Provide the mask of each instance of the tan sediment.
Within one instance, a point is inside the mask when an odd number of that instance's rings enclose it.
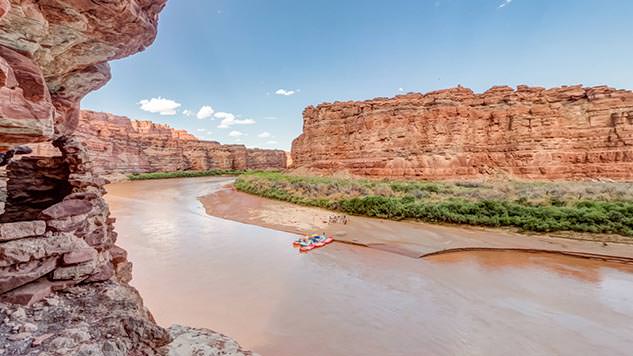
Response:
[[[318,232],[325,232],[334,236],[337,242],[364,246],[416,258],[421,258],[438,254],[465,251],[496,250],[555,253],[571,256],[620,262],[633,263],[633,244],[622,243],[627,239],[619,236],[563,233],[557,236],[526,234],[500,229],[489,229],[438,225],[409,221],[396,221],[354,216],[348,216],[348,224],[328,224],[329,217],[337,213],[318,208],[306,207],[259,197],[237,191],[229,184],[218,191],[199,198],[209,215],[244,223],[302,235]]]

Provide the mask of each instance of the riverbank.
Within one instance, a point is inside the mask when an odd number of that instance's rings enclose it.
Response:
[[[232,186],[228,185],[219,190],[199,198],[205,208],[207,214],[221,218],[302,235],[317,232],[325,232],[334,236],[337,241],[374,248],[417,258],[449,252],[469,250],[515,250],[560,253],[583,257],[587,257],[633,263],[633,244],[627,244],[629,238],[616,235],[572,234],[562,233],[556,234],[523,234],[507,230],[460,226],[449,226],[409,221],[395,221],[357,216],[346,216],[347,223],[343,224],[334,212],[323,209],[298,205],[264,198],[237,191]]]
[[[553,255],[512,252],[462,252],[417,259],[337,242],[308,254],[300,254],[290,245],[297,235],[214,217],[207,214],[197,198],[215,192],[234,179],[208,177],[128,182],[109,185],[106,197],[117,222],[121,246],[127,250],[135,266],[133,283],[160,325],[176,323],[222,331],[239,341],[243,347],[263,355],[348,356],[356,355],[483,354],[490,355],[557,354],[561,355],[586,354],[627,355],[633,340],[633,307],[633,265]],[[319,330],[319,338],[305,338],[315,330]],[[380,224],[386,233],[401,233]],[[357,226],[354,216],[345,226]],[[434,239],[433,233],[425,232],[424,238]],[[404,222],[386,221],[400,227]]]
[[[577,233],[608,234],[625,236],[633,243],[633,183],[615,182],[557,182],[483,181],[449,182],[367,180],[363,179],[290,175],[277,172],[260,172],[240,176],[234,184],[237,189],[251,194],[301,205],[317,207],[348,214],[397,220],[411,219],[425,222],[493,227],[509,227],[524,231],[544,233],[571,231]]]
[[[141,173],[129,174],[126,179],[134,181],[137,180],[152,180],[163,179],[182,178],[205,177],[228,176],[238,176],[247,172],[255,173],[252,171],[240,170],[236,170],[214,169],[215,170],[193,171],[183,171],[163,172]]]

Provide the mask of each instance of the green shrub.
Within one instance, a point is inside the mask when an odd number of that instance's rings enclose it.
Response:
[[[180,178],[198,177],[213,176],[238,176],[247,172],[243,170],[222,170],[218,169],[217,170],[191,171],[160,172],[146,173],[140,173],[128,175],[129,180],[150,180],[157,179]]]
[[[397,220],[412,219],[430,222],[500,227],[515,227],[523,230],[539,232],[568,231],[599,233],[613,233],[633,237],[633,197],[621,193],[633,191],[633,184],[628,183],[603,183],[616,185],[618,193],[613,196],[604,194],[611,189],[591,183],[591,189],[583,188],[583,195],[577,195],[578,186],[590,183],[554,183],[540,182],[530,183],[520,182],[480,183],[472,184],[458,183],[406,181],[373,181],[369,180],[294,176],[276,172],[250,172],[238,177],[234,185],[238,190],[265,197],[303,205],[329,209],[351,214]],[[597,196],[590,195],[591,191],[596,191]]]

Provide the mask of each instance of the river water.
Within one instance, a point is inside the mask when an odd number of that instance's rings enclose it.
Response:
[[[134,262],[134,284],[159,323],[165,326],[176,323],[216,330],[235,338],[245,347],[266,355],[630,355],[633,351],[633,271],[632,267],[566,257],[502,252],[458,253],[420,260],[371,249],[341,244],[333,244],[308,254],[299,254],[291,246],[294,235],[208,216],[197,199],[228,182],[220,177],[118,183],[108,186],[108,198],[119,235],[119,244],[129,251],[129,259]]]

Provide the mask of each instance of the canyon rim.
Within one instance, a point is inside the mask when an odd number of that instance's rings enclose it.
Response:
[[[538,87],[519,86],[515,89],[507,86],[494,87],[481,94],[475,94],[472,90],[461,87],[426,93],[412,93],[391,98],[380,98],[358,102],[340,102],[307,107],[304,112],[303,133],[293,141],[292,150],[293,167],[322,172],[344,171],[355,175],[375,177],[432,179],[470,179],[499,176],[508,178],[553,180],[603,179],[633,180],[633,92],[601,86],[588,88],[579,85],[547,89]]]

